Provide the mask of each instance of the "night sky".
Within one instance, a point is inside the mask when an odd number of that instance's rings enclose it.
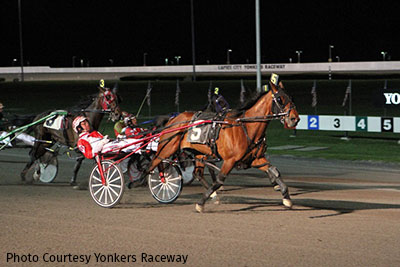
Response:
[[[91,66],[110,66],[110,58],[115,66],[136,66],[143,65],[144,52],[146,54],[147,65],[165,65],[165,57],[173,61],[175,56],[181,56],[180,64],[192,64],[192,56],[190,0],[154,0],[128,1],[116,0],[110,1],[88,0],[21,0],[24,61],[32,66],[72,67],[72,56],[76,57],[76,66],[82,57]],[[297,63],[296,50],[302,50],[301,62],[327,62],[329,45],[333,45],[332,57],[335,62],[338,55],[341,61],[369,61],[382,60],[381,51],[388,51],[386,59],[400,60],[400,1],[268,1],[260,0],[262,63],[286,63],[291,58]],[[227,60],[227,49],[232,49],[230,60],[232,64],[256,63],[255,42],[255,0],[194,0],[196,64],[225,64]],[[19,59],[18,0],[1,0],[0,13],[1,33],[0,42],[0,66],[11,66],[14,58]]]

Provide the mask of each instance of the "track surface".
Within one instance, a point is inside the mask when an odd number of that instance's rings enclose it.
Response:
[[[178,266],[184,263],[146,262],[142,257],[143,252],[161,261],[161,255],[185,255],[187,266],[400,266],[400,166],[362,162],[327,161],[284,157],[272,157],[270,161],[278,167],[290,188],[294,206],[291,211],[282,207],[280,193],[273,191],[268,179],[260,179],[265,176],[257,170],[234,171],[228,178],[225,191],[220,193],[222,205],[206,204],[206,214],[194,213],[194,204],[200,197],[203,190],[197,183],[184,188],[180,197],[174,204],[161,205],[154,200],[146,187],[126,190],[121,204],[111,210],[98,207],[91,198],[88,191],[73,190],[68,184],[74,162],[66,157],[60,157],[59,173],[55,183],[51,184],[36,183],[32,185],[20,185],[19,173],[27,159],[27,149],[0,150],[0,227],[0,266],[19,266],[23,265],[44,266],[83,266],[87,264],[71,262],[72,257],[57,263],[45,263],[43,257],[49,259],[49,255],[75,255],[90,256],[89,266],[135,265],[140,266]],[[6,260],[7,253],[39,255],[39,263],[14,263]],[[111,256],[103,264],[95,260],[98,253],[109,254],[121,261],[123,255],[135,255],[136,263],[112,262]],[[89,175],[92,162],[86,160],[78,178],[83,182]]]

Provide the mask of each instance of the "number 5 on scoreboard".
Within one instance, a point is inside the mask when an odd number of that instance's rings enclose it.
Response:
[[[367,131],[368,129],[368,122],[367,117],[361,117],[357,116],[356,119],[356,131]]]

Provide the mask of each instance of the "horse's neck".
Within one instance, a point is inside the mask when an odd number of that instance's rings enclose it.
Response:
[[[89,120],[90,124],[92,125],[93,129],[98,130],[102,119],[104,115],[101,111],[102,111],[102,107],[100,102],[100,98],[97,98],[86,108],[90,111],[86,112],[85,111],[85,115]]]
[[[245,112],[245,117],[261,117],[265,116],[273,114],[272,113],[272,101],[270,101],[271,96],[269,95],[271,94],[265,94],[257,101],[255,105],[254,105],[249,109]],[[257,122],[255,123],[245,123],[250,140],[251,139],[257,141],[256,139],[259,139],[264,134],[266,129],[268,125],[268,122]]]

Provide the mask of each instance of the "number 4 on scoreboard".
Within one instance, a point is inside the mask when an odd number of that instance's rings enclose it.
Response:
[[[361,117],[357,116],[356,119],[356,131],[367,131],[368,129],[368,122],[367,117]]]

